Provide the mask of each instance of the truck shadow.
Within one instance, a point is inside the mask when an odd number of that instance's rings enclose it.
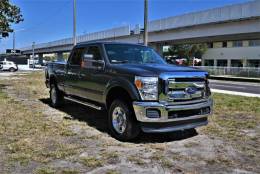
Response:
[[[106,111],[99,111],[83,106],[79,104],[68,101],[67,100],[65,104],[63,107],[56,109],[67,114],[69,115],[63,119],[68,119],[81,121],[85,122],[90,126],[95,128],[100,131],[104,133],[108,133],[109,135],[109,130],[107,124],[107,115]],[[185,139],[193,137],[199,134],[197,132],[194,128],[189,130],[181,131],[169,133],[151,134],[144,133],[142,132],[136,139],[131,142],[133,143],[158,143],[176,141]],[[49,98],[46,98],[42,99],[38,99],[43,103],[48,105],[51,107]]]

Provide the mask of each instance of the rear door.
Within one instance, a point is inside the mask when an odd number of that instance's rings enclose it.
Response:
[[[74,49],[71,55],[70,55],[66,69],[66,77],[64,82],[65,86],[65,90],[66,94],[76,96],[80,96],[80,91],[81,91],[80,87],[80,83],[79,78],[81,67],[81,63],[82,59],[81,59],[84,48],[82,47],[77,47],[79,48],[74,48]]]

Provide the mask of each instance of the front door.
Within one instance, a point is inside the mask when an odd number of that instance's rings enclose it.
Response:
[[[106,76],[104,70],[104,57],[102,54],[100,46],[95,44],[93,45],[89,45],[87,49],[84,51],[83,58],[82,69],[81,67],[80,77],[82,88],[83,89],[84,87],[84,91],[82,91],[82,96],[87,99],[98,102],[102,100],[103,95],[106,82]]]

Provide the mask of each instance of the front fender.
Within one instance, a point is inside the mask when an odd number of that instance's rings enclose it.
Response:
[[[127,91],[130,96],[132,101],[136,101],[141,100],[140,96],[135,86],[128,80],[124,78],[117,77],[117,78],[112,79],[107,83],[105,92],[103,98],[104,103],[106,103],[107,96],[110,90],[116,87],[118,87],[122,88]]]

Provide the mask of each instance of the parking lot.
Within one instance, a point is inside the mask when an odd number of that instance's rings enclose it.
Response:
[[[84,173],[88,172],[97,173],[202,173],[220,172],[225,173],[258,173],[260,160],[260,99],[220,94],[213,94],[214,102],[214,114],[211,118],[208,126],[193,130],[164,134],[142,134],[135,140],[131,142],[121,142],[116,140],[109,135],[106,121],[106,113],[90,109],[74,103],[67,102],[65,107],[58,109],[50,108],[49,93],[44,84],[44,72],[26,72],[0,73],[0,173]]]

